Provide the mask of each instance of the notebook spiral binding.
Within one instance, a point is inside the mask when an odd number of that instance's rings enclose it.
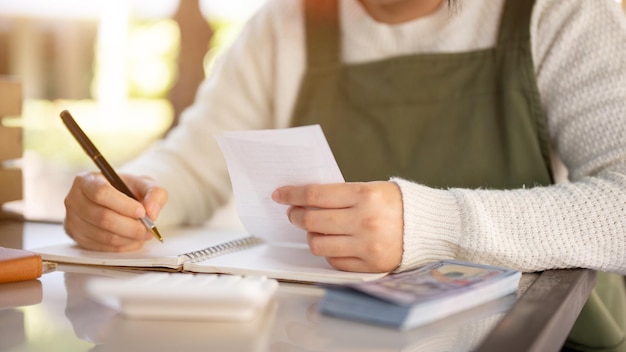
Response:
[[[260,238],[253,236],[247,237],[227,242],[195,251],[186,253],[183,256],[187,257],[192,263],[212,258],[221,255],[257,245],[262,244],[264,241]]]

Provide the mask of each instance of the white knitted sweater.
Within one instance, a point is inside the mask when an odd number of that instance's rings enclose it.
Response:
[[[532,52],[540,95],[547,117],[553,148],[568,169],[570,182],[552,186],[503,191],[496,190],[434,189],[400,179],[393,179],[401,188],[404,204],[404,254],[400,271],[434,260],[452,258],[505,266],[525,271],[555,268],[582,267],[626,273],[626,23],[618,4],[612,0],[536,0],[531,21]],[[195,104],[184,112],[181,126],[143,156],[126,166],[125,170],[152,176],[169,190],[170,200],[159,219],[159,224],[202,223],[230,196],[230,181],[220,152],[213,136],[224,130],[287,127],[305,65],[303,21],[300,0],[271,0],[249,22],[239,38],[224,55],[198,91]],[[398,25],[385,25],[371,20],[356,0],[341,0],[343,60],[351,64],[408,53],[459,52],[494,46],[504,0],[462,0],[458,9],[451,11],[445,5],[428,17]]]

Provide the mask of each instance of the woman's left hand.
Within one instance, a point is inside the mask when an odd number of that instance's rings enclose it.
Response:
[[[330,265],[339,270],[359,272],[386,272],[395,269],[401,262],[403,251],[403,209],[401,192],[396,184],[391,182],[369,182],[365,183],[350,183],[279,187],[272,195],[272,199],[278,203],[290,206],[287,213],[290,222],[307,232],[308,245],[313,254],[326,257]]]

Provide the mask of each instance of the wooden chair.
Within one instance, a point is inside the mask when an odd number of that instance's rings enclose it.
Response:
[[[21,114],[23,97],[22,86],[20,81],[14,78],[7,76],[0,76],[0,206],[7,202],[23,199],[23,184],[22,171],[16,163],[10,161],[21,159],[23,152],[23,144],[22,140],[23,136],[21,127],[7,125],[8,118],[18,118]],[[2,211],[0,207],[0,218],[16,217],[17,215]]]

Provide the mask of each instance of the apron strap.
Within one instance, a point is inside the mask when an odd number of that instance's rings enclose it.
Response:
[[[503,44],[507,42],[517,42],[531,39],[530,38],[530,21],[535,0],[506,0],[500,22],[498,38],[498,44]]]
[[[338,0],[304,0],[306,45],[307,59],[307,67],[314,67],[331,64],[335,64],[340,62],[340,33],[338,15],[339,11],[338,6]]]
[[[544,163],[550,177],[551,183],[554,183],[554,177],[552,167],[550,151],[550,141],[546,117],[540,102],[541,100],[539,96],[532,58],[530,51],[530,24],[535,0],[505,0],[504,8],[500,20],[497,44],[498,47],[516,46],[524,46],[518,58],[527,62],[521,66],[526,69],[523,71],[526,78],[535,89],[528,93],[532,95],[531,99],[532,115],[535,123],[538,141]]]

